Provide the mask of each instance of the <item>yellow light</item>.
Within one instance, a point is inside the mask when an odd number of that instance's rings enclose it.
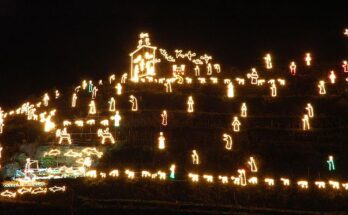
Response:
[[[57,192],[65,192],[66,190],[66,186],[53,186],[55,187],[50,187],[49,190],[50,191],[54,193]]]
[[[197,174],[189,173],[188,176],[191,180],[193,182],[198,182],[199,180],[199,175]]]
[[[106,178],[106,173],[102,172],[100,174],[101,178]]]
[[[221,66],[218,64],[214,64],[213,66],[217,73],[220,73],[221,71]]]
[[[241,125],[240,120],[239,122],[238,117],[235,116],[233,119],[232,124],[231,124],[233,128],[233,131],[238,132],[240,131],[240,127]]]
[[[58,99],[60,96],[60,94],[58,90],[55,90],[55,99]]]
[[[247,117],[247,108],[246,103],[242,103],[241,110],[241,117],[245,117],[243,118]]]
[[[82,89],[85,90],[87,86],[88,85],[86,80],[83,80],[82,83]]]
[[[110,112],[114,112],[116,110],[115,103],[116,103],[114,98],[112,96],[109,101],[109,110]]]
[[[296,75],[296,67],[297,67],[295,62],[293,60],[290,64],[290,67],[289,65],[291,75]]]
[[[319,90],[319,94],[322,95],[326,94],[325,83],[324,81],[320,80],[318,86]]]
[[[191,154],[193,165],[199,165],[200,164],[199,157],[199,156],[196,150],[192,150],[192,154]]]
[[[92,90],[92,99],[95,99],[97,95],[98,90],[99,91],[97,87],[95,85]]]
[[[213,176],[211,175],[203,175],[203,177],[208,183],[212,183],[213,181]]]
[[[84,121],[82,120],[77,120],[74,122],[76,126],[81,127],[85,126],[84,125]]]
[[[161,125],[162,124],[163,126],[167,126],[167,111],[165,110],[163,110],[161,115],[162,119]]]
[[[119,177],[119,171],[117,170],[112,170],[109,172],[109,176],[112,177]]]
[[[223,176],[219,175],[218,178],[220,181],[221,179],[221,183],[224,184],[228,183],[228,176]]]
[[[117,83],[116,88],[115,86],[116,92],[117,95],[121,95],[122,93],[122,85],[119,83]]]
[[[43,156],[45,157],[48,156],[57,156],[61,154],[61,151],[58,149],[52,149],[48,152],[45,152]],[[1,149],[0,151],[1,153]]]
[[[45,93],[43,97],[43,100],[42,100],[45,107],[49,106],[48,105],[48,103],[50,99],[47,93]]]
[[[334,71],[332,71],[334,70],[330,71],[329,77],[331,84],[335,84],[336,80],[336,76]]]
[[[93,101],[92,99],[89,105],[89,114],[93,115],[96,114],[96,107],[94,99]]]
[[[251,184],[255,185],[258,184],[258,178],[256,177],[252,177],[248,179],[248,183]]]
[[[196,79],[198,80],[200,84],[205,84],[206,82],[206,78],[202,77],[200,77]]]
[[[165,137],[163,136],[163,132],[160,132],[158,139],[158,147],[160,150],[165,149]]]
[[[307,110],[307,115],[311,118],[315,117],[314,116],[314,111],[312,105],[309,103],[307,103],[307,105],[305,109]]]
[[[206,55],[208,54],[204,54],[202,57],[201,55],[199,59],[203,60],[205,63],[205,64],[209,64],[208,63],[212,58],[213,57]]]
[[[106,120],[103,120],[99,123],[103,126],[109,126],[109,120],[105,119]]]
[[[1,191],[0,196],[4,197],[13,198],[17,197],[16,196],[16,192],[12,192],[8,190],[6,190],[2,192]]]
[[[303,127],[302,125],[304,132],[306,130],[310,130],[310,127],[309,118],[307,114],[306,113],[302,119],[303,125]]]
[[[90,119],[86,121],[86,124],[89,125],[95,125],[95,120],[94,119]],[[83,124],[82,125],[83,127]]]
[[[216,77],[210,77],[211,82],[214,84],[218,84],[218,78]]]
[[[187,112],[190,113],[194,112],[194,106],[193,108],[194,102],[192,96],[189,96],[187,101],[188,109],[187,107]]]
[[[341,184],[344,189],[347,190],[348,190],[348,183],[343,183]]]
[[[36,188],[32,189],[31,194],[35,195],[40,194],[46,194],[47,192],[47,188],[37,187],[39,188]]]
[[[172,92],[172,88],[171,81],[167,80],[165,84],[164,82],[164,85],[166,89],[167,94],[168,93],[171,93]]]
[[[280,180],[282,181],[284,187],[285,186],[290,186],[290,179],[286,178],[281,178]]]
[[[126,174],[128,179],[134,179],[135,177],[135,172],[127,169],[126,171],[125,169],[125,174]]]
[[[86,172],[85,176],[88,177],[92,178],[96,178],[97,177],[97,173],[96,170],[88,170],[90,171]]]
[[[113,145],[115,142],[114,137],[112,135],[109,131],[109,128],[104,129],[106,130],[98,129],[97,133],[98,137],[101,137],[101,144],[104,144],[108,139]]]
[[[332,187],[334,189],[338,189],[336,190],[340,189],[340,183],[338,181],[334,181],[330,180],[329,183]]]
[[[345,59],[342,63],[343,71],[346,73],[348,73],[348,63]]]
[[[246,172],[244,169],[238,169],[239,176],[238,176],[240,180],[240,184],[241,186],[245,186],[247,185]]]
[[[253,71],[251,73],[247,73],[247,78],[250,79],[251,79],[251,84],[254,85],[258,84],[257,81],[259,77],[259,76],[255,68],[250,69]]]
[[[227,86],[227,97],[229,98],[233,98],[234,96],[234,87],[231,81]]]
[[[0,162],[1,160],[3,147],[0,146]],[[1,162],[0,164],[0,169],[1,167]]]
[[[278,96],[277,95],[277,88],[275,84],[273,83],[271,87],[270,88],[271,92],[271,96],[274,97]]]
[[[278,78],[277,80],[281,86],[285,86],[286,81],[284,80],[286,79],[282,79]]]
[[[300,181],[297,182],[297,183],[300,188],[304,189],[308,189],[308,181],[302,180]]]
[[[45,132],[49,132],[55,128],[55,122],[54,124],[51,120],[51,116],[50,115],[48,116],[44,119],[45,124],[44,126],[44,130]]]
[[[63,121],[63,126],[66,127],[71,125],[72,123],[70,121],[66,120]]]
[[[66,128],[62,129],[64,130],[58,129],[56,131],[56,137],[59,138],[59,139],[58,143],[60,144],[64,142],[62,141],[66,141],[68,144],[72,144],[71,135],[68,133],[67,132]]]
[[[119,113],[119,111],[116,111],[114,116],[111,116],[111,120],[114,120],[114,125],[115,127],[119,127],[120,126],[120,122],[122,118]]]
[[[70,149],[71,150],[67,150],[69,151],[65,153],[64,156],[69,157],[77,158],[78,157],[82,157],[82,154],[77,152],[74,152],[74,151]]]
[[[310,53],[306,53],[305,57],[306,65],[309,66],[311,65],[312,58]]]
[[[225,133],[223,135],[223,141],[224,141],[226,142],[225,147],[227,150],[232,150],[232,144],[233,146],[232,138],[231,136]]]
[[[268,186],[274,186],[275,182],[274,184],[274,179],[270,178],[265,178],[264,181]]]
[[[255,161],[253,157],[250,157],[248,163],[249,167],[250,165],[251,172],[258,172],[258,169]]]
[[[347,27],[344,31],[344,36],[345,34],[348,38],[348,29]]]
[[[95,148],[87,147],[85,148],[81,151],[81,152],[87,155],[88,156],[95,155],[99,158],[101,158],[103,154],[103,152],[99,151],[94,147]]]
[[[121,84],[127,83],[126,82],[128,75],[129,74],[125,73],[121,76]]]
[[[327,184],[323,181],[315,181],[315,185],[320,189],[325,189],[326,185]]]
[[[130,101],[132,105],[131,110],[134,111],[138,111],[138,103],[136,97],[132,95],[131,94],[129,98],[130,98],[129,102]]]
[[[17,194],[18,192],[21,196],[22,195],[26,193],[31,193],[32,191],[32,187],[22,187],[24,188],[17,189]]]
[[[267,70],[268,69],[272,69],[272,59],[270,54],[266,54],[266,56],[264,58]]]
[[[166,180],[166,173],[161,171],[158,171],[157,174],[159,175],[159,179],[162,180]]]
[[[141,171],[141,174],[142,178],[150,178],[151,177],[151,173],[148,171],[145,170]]]
[[[207,75],[212,75],[212,67],[211,63],[208,63],[207,66]]]
[[[245,85],[245,79],[241,78],[237,78],[239,77],[235,78],[235,79],[239,85]]]
[[[197,64],[194,69],[195,73],[195,76],[200,76],[200,68]]]

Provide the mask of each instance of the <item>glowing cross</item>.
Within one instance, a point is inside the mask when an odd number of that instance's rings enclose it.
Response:
[[[335,84],[336,76],[334,71],[330,71],[329,77],[331,84]]]
[[[290,67],[289,65],[291,75],[296,75],[296,67],[297,67],[295,62],[293,60],[290,64]]]
[[[187,107],[187,112],[191,113],[194,112],[194,106],[193,108],[194,102],[192,96],[189,96],[187,101],[188,109]]]
[[[133,111],[137,111],[138,109],[138,105],[136,97],[132,95],[130,95],[130,100],[129,100],[132,104],[131,110]]]
[[[305,57],[306,65],[309,66],[311,65],[312,57],[311,59],[311,54],[310,53],[306,53]]]
[[[117,83],[116,88],[115,86],[117,93],[116,91],[117,95],[121,95],[122,93],[122,85],[119,83]]]
[[[173,163],[170,168],[170,176],[168,176],[172,179],[175,179],[175,171],[176,167]]]
[[[335,170],[334,157],[330,155],[327,161],[328,165],[329,171],[334,171]]]
[[[264,58],[266,64],[266,68],[268,69],[272,69],[272,59],[270,54],[267,54]]]
[[[246,103],[242,103],[241,110],[241,117],[247,117],[247,108]]]
[[[233,82],[229,82],[229,84],[227,86],[227,97],[229,98],[233,98],[234,96],[234,87],[232,83]]]
[[[193,150],[191,155],[193,164],[196,165],[197,165],[201,162],[199,162],[199,158],[198,154],[196,150]]]
[[[232,150],[232,146],[233,142],[232,141],[232,137],[229,135],[225,133],[223,135],[223,141],[227,142],[226,143],[225,148],[228,150]]]
[[[238,132],[240,131],[240,126],[241,124],[239,120],[238,121],[238,117],[234,117],[232,124],[233,128],[233,131]]]
[[[160,150],[165,149],[165,137],[163,136],[163,132],[160,132],[160,134],[158,138],[158,145],[159,143],[158,147]]]
[[[257,172],[258,171],[256,163],[253,157],[250,157],[248,163],[249,167],[250,165],[251,171],[252,172]]]
[[[312,118],[314,117],[314,113],[312,105],[309,103],[308,103],[306,108],[305,108],[307,111],[309,117]]]
[[[309,118],[307,114],[306,113],[302,119],[303,123],[303,130],[310,130]]]
[[[345,73],[348,73],[348,63],[345,59],[345,62],[344,60],[342,66],[343,68]]]
[[[165,110],[164,109],[161,115],[162,119],[162,123],[160,123],[164,126],[168,125],[167,124],[167,111]]]

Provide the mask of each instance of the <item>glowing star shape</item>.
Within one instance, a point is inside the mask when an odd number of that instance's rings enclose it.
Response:
[[[296,75],[296,67],[297,67],[295,62],[293,60],[290,64],[289,68],[290,70],[290,74],[294,76]]]
[[[64,141],[68,143],[68,144],[72,144],[71,137],[71,135],[67,133],[67,131],[65,127],[62,132],[61,129],[57,129],[56,132],[56,137],[60,139],[59,140],[58,143],[60,144],[64,142]]]
[[[247,108],[246,103],[242,103],[241,110],[241,117],[245,117],[243,118],[247,117]]]
[[[250,69],[253,71],[251,73],[247,73],[247,78],[250,79],[251,79],[251,84],[254,85],[258,84],[257,81],[259,77],[259,76],[256,69],[254,68]]]
[[[345,59],[342,64],[343,70],[345,73],[348,73],[348,63]]]
[[[89,105],[89,114],[93,115],[96,114],[96,107],[95,102],[96,101],[92,100]]]
[[[168,121],[167,111],[165,110],[163,110],[161,116],[162,119],[161,123],[163,126],[167,126],[167,121],[168,123],[167,119]]]
[[[117,95],[121,95],[122,93],[122,85],[119,83],[117,83],[116,88],[115,86],[116,92]]]
[[[172,164],[170,167],[170,176],[168,176],[172,179],[175,179],[175,177],[176,165]]]
[[[277,88],[275,84],[273,83],[270,88],[271,92],[271,97],[276,97],[277,95]]]
[[[232,124],[233,130],[233,131],[238,132],[240,131],[240,128],[241,124],[239,120],[238,121],[238,117],[234,117],[231,126]]]
[[[158,148],[161,150],[165,149],[165,137],[163,136],[163,132],[160,132],[158,139]]]
[[[309,130],[310,130],[310,128],[309,117],[306,113],[302,119],[302,123],[303,121],[302,126],[302,127],[304,131]]]
[[[98,129],[97,133],[98,137],[99,137],[103,138],[101,140],[101,144],[104,144],[106,141],[107,140],[113,144],[115,143],[114,137],[112,135],[109,131],[109,128],[107,128],[103,131],[102,129]]]
[[[227,97],[229,98],[233,98],[234,96],[234,87],[231,81],[227,86]]]
[[[188,105],[187,110],[187,112],[190,113],[194,112],[194,105],[193,107],[194,103],[193,98],[192,96],[189,96],[187,102],[187,107]]]
[[[307,110],[307,115],[310,117],[308,118],[313,118],[314,117],[314,113],[313,106],[309,103],[307,103],[307,105],[305,109]]]
[[[199,156],[196,150],[192,150],[192,155],[191,153],[192,161],[193,165],[199,165],[200,163]]]
[[[43,97],[43,100],[42,100],[45,107],[49,106],[48,105],[48,103],[50,99],[47,93],[45,93]]]
[[[319,94],[322,95],[326,94],[325,82],[321,80],[320,79],[318,86],[319,90]]]
[[[273,65],[272,67],[272,59],[270,54],[266,54],[266,56],[264,58],[267,70],[268,69],[272,69]]]
[[[328,165],[329,172],[330,171],[335,171],[335,168],[334,157],[330,155],[327,161]]]
[[[305,61],[307,66],[311,66],[311,64],[312,58],[310,53],[306,53],[305,56]]]
[[[331,84],[335,84],[336,80],[336,76],[334,71],[330,71],[328,78],[330,79]]]
[[[223,135],[223,141],[224,141],[226,142],[225,147],[227,150],[232,150],[233,143],[232,141],[232,137],[229,135],[225,133]]]
[[[248,163],[248,164],[250,167],[251,172],[258,172],[258,169],[255,161],[253,157],[250,157]]]
[[[114,98],[112,97],[111,97],[108,103],[109,103],[109,110],[110,112],[114,112],[116,109],[115,105],[116,103]]]
[[[76,106],[77,98],[78,98],[76,93],[73,93],[72,98],[72,103],[71,104],[72,108],[75,108]]]
[[[114,120],[114,125],[115,127],[119,127],[120,126],[120,122],[122,118],[119,113],[119,111],[116,111],[115,115],[110,118],[113,120]]]
[[[134,111],[138,111],[138,103],[136,97],[132,95],[131,94],[129,98],[131,99],[129,101],[132,105],[131,110]]]

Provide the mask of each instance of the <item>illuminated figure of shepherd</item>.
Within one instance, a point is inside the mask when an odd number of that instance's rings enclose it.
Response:
[[[187,102],[188,107],[187,112],[191,113],[194,112],[194,106],[193,108],[194,102],[192,96],[189,96]]]
[[[115,115],[110,118],[113,120],[114,120],[114,125],[115,127],[119,127],[120,126],[120,122],[122,118],[119,113],[119,111],[116,111]]]
[[[109,111],[114,112],[116,108],[115,107],[115,103],[116,103],[114,98],[112,97],[111,97],[108,103],[109,103]]]
[[[193,164],[196,165],[197,165],[201,162],[199,162],[199,158],[198,154],[196,150],[193,150],[191,155]]]
[[[271,91],[271,95],[272,97],[276,97],[277,95],[277,88],[275,84],[273,83],[271,87],[270,86]]]
[[[336,76],[334,72],[335,71],[331,71],[329,77],[331,83],[334,84],[335,84]]]
[[[335,169],[334,159],[333,156],[329,156],[328,160],[327,160],[329,171],[334,171]]]

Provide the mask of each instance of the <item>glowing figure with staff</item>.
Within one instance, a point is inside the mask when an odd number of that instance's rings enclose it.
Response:
[[[334,157],[330,155],[327,161],[328,165],[329,172],[330,171],[334,171],[335,169]]]
[[[258,172],[258,169],[255,161],[253,157],[250,157],[248,163],[248,164],[250,167],[251,172],[256,173],[254,172]]]
[[[116,111],[115,115],[110,118],[113,120],[114,120],[114,125],[115,127],[119,127],[120,126],[120,122],[122,118],[119,113],[119,111]]]
[[[330,73],[328,77],[329,77],[331,84],[335,84],[336,80],[336,76],[334,71],[330,71]]]
[[[194,103],[192,96],[189,96],[187,101],[188,109],[187,107],[187,112],[190,113],[194,112],[194,105],[193,107]]]

